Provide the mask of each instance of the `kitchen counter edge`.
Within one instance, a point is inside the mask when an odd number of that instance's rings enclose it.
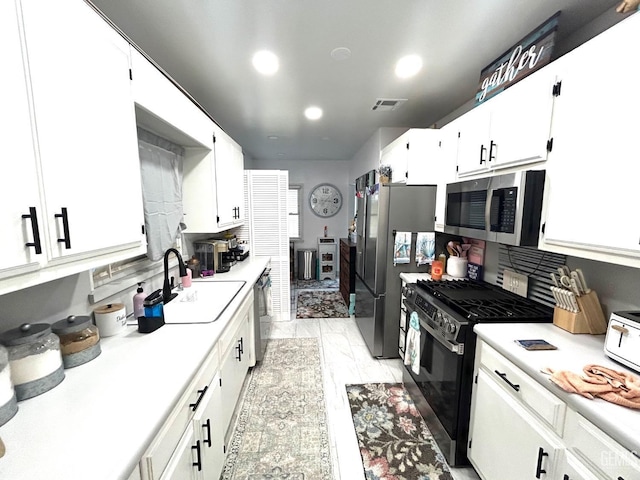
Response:
[[[640,452],[640,411],[614,404],[598,398],[591,400],[579,395],[566,392],[549,380],[549,376],[541,372],[542,368],[549,367],[555,370],[566,370],[580,374],[585,366],[593,364],[637,375],[639,374],[612,360],[604,354],[604,335],[572,334],[552,324],[515,324],[478,324],[473,328],[478,337],[505,357],[568,405],[573,410],[584,417],[631,452]],[[556,346],[558,350],[528,351],[514,342],[519,339],[543,339]]]
[[[19,402],[17,415],[0,428],[0,437],[6,445],[6,454],[0,461],[0,477],[13,479],[42,478],[53,480],[84,480],[89,476],[95,480],[127,479],[138,466],[140,460],[203,362],[214,347],[226,325],[242,304],[253,292],[253,286],[270,261],[270,257],[251,257],[233,266],[230,272],[195,281],[215,281],[244,280],[245,284],[217,321],[203,324],[168,324],[149,334],[140,334],[134,325],[121,334],[101,339],[102,353],[91,362],[65,371],[65,378],[61,384],[39,396]]]

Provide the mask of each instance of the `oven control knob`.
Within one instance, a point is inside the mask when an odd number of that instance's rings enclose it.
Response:
[[[453,334],[456,332],[457,328],[457,326],[453,323],[448,323],[446,329],[449,334]]]
[[[443,325],[445,322],[442,312],[437,312],[436,317],[436,324],[440,325],[438,326],[443,326]]]

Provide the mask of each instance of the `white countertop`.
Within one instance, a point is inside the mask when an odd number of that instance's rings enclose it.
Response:
[[[0,435],[6,447],[6,454],[0,461],[0,479],[95,480],[127,479],[167,417],[236,310],[252,291],[253,285],[269,261],[269,257],[250,257],[234,266],[229,273],[215,275],[204,281],[243,280],[247,282],[216,322],[196,324],[168,324],[149,334],[140,334],[135,326],[129,326],[122,334],[101,339],[102,353],[92,361],[65,371],[66,377],[60,385],[39,396],[19,402],[17,415],[0,428]]]
[[[595,364],[621,371],[639,374],[612,360],[603,353],[605,335],[572,334],[552,324],[524,324],[518,323],[502,324],[478,324],[473,328],[480,338],[507,358],[550,391],[561,399],[571,408],[586,418],[619,443],[631,451],[640,451],[640,411],[614,404],[598,398],[590,400],[580,395],[566,392],[551,382],[547,375],[540,372],[542,368],[549,367],[555,370],[567,370],[580,374],[586,365]],[[543,339],[556,346],[558,350],[536,351],[528,351],[514,343],[515,339]]]

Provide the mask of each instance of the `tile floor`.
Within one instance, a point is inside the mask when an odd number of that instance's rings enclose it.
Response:
[[[403,366],[400,359],[387,359],[379,360],[372,357],[353,318],[324,319],[295,319],[295,300],[298,292],[291,286],[291,317],[289,321],[263,323],[263,338],[318,337],[323,361],[324,385],[327,409],[330,440],[331,440],[335,480],[357,480],[364,479],[362,465],[344,384],[374,382],[401,382]],[[479,478],[472,468],[452,468],[452,473],[455,480],[475,480]]]

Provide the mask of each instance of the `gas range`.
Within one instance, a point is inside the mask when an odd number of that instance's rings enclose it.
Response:
[[[418,280],[416,284],[408,285],[405,292],[405,297],[411,301],[429,317],[435,317],[440,321],[434,322],[451,333],[464,326],[483,322],[550,322],[553,318],[553,310],[532,300],[520,296],[489,283],[472,280],[437,281],[433,280]],[[439,315],[436,310],[440,310],[443,315]]]
[[[417,320],[420,326],[419,371],[407,364],[403,376],[405,385],[449,464],[455,466],[469,463],[466,454],[476,339],[473,329],[474,324],[485,322],[552,322],[554,310],[526,298],[521,297],[488,283],[470,280],[448,281],[419,280],[414,284],[405,285],[403,305],[407,319]],[[409,351],[406,343],[404,351]]]

